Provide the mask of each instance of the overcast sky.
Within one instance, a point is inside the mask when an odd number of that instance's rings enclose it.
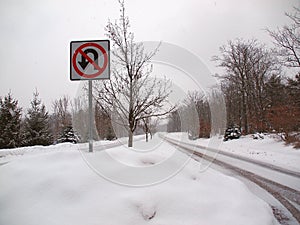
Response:
[[[0,58],[0,96],[5,96],[10,90],[23,108],[29,107],[33,91],[37,88],[49,111],[51,106],[51,102],[63,95],[76,96],[79,81],[69,81],[69,45],[71,40],[92,40],[107,39],[104,35],[104,28],[109,18],[113,20],[119,17],[119,7],[117,1],[110,0],[0,0],[0,41],[1,45]],[[267,27],[273,29],[286,24],[290,21],[285,17],[284,12],[292,12],[293,6],[300,6],[300,0],[166,0],[126,0],[126,9],[137,41],[164,41],[178,45],[197,55],[213,74],[219,70],[215,68],[214,63],[210,61],[212,56],[218,54],[219,47],[231,39],[240,38],[248,39],[255,38],[267,44],[271,44],[271,39],[263,29]]]

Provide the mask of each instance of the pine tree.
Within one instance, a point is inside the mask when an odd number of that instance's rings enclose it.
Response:
[[[24,122],[24,143],[22,143],[26,146],[41,145],[48,145],[52,144],[53,140],[52,135],[50,129],[48,112],[46,112],[45,106],[38,97],[39,93],[36,91],[33,95],[33,99],[31,102],[31,107],[28,111]]]
[[[79,139],[78,135],[74,132],[73,128],[70,124],[70,126],[67,126],[63,131],[57,141],[59,143],[67,142],[74,143],[74,144],[78,143]]]
[[[269,108],[272,107],[285,104],[287,103],[287,92],[286,87],[281,76],[275,74],[273,75],[272,75],[266,83],[265,87],[266,99],[268,103],[267,107]]]
[[[0,97],[0,148],[14,148],[19,146],[21,141],[20,140],[21,115],[21,110],[22,110],[18,105],[18,101],[14,99],[13,98],[11,93],[10,93],[2,99]]]
[[[289,78],[288,81],[287,85],[288,93],[294,105],[300,110],[300,97],[299,99],[300,93],[300,71],[295,77],[295,79]]]

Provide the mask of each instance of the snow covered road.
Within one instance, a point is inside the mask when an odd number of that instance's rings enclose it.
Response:
[[[192,150],[205,154],[211,157],[215,157],[219,160],[238,167],[261,176],[269,179],[294,189],[300,192],[300,172],[293,171],[279,167],[275,166],[271,164],[251,159],[237,155],[227,153],[220,150],[209,149],[202,146],[186,143],[180,142],[184,146],[189,146],[196,147],[196,150],[194,147]]]
[[[216,164],[223,168],[228,169],[245,178],[255,183],[270,193],[285,206],[297,221],[300,223],[300,176],[298,172],[288,170],[275,166],[259,161],[257,161],[236,155],[218,150],[205,147],[197,144],[187,143],[171,138],[165,139],[185,150],[189,152],[194,152],[195,158],[199,157],[201,162],[204,159],[209,162]]]

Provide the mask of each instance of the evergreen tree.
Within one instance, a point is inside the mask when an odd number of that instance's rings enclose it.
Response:
[[[295,79],[289,78],[288,81],[287,85],[288,93],[294,105],[300,110],[300,77],[300,71],[295,77]]]
[[[283,81],[282,77],[274,74],[275,75],[272,75],[266,83],[265,87],[266,99],[268,104],[267,105],[268,108],[280,105],[286,104],[287,102],[287,92],[286,87]]]
[[[52,144],[53,140],[50,129],[48,112],[46,112],[45,106],[38,97],[39,93],[36,91],[33,95],[33,99],[31,102],[31,108],[28,110],[27,115],[24,122],[24,143],[22,143],[26,146],[41,145],[48,145]]]
[[[268,102],[266,113],[266,119],[270,129],[276,131],[285,133],[286,138],[292,131],[298,131],[300,122],[299,118],[300,114],[300,106],[299,102],[300,88],[300,81],[296,76],[296,80],[289,78],[287,84],[283,83],[281,77],[273,75],[266,84],[266,98]]]
[[[74,143],[74,144],[78,143],[79,139],[78,135],[75,133],[72,126],[67,126],[63,131],[57,141],[59,143],[67,142]]]
[[[290,100],[290,104],[289,102],[290,108],[293,112],[293,114],[292,114],[295,118],[295,122],[293,125],[294,129],[292,130],[295,131],[299,132],[300,130],[300,71],[295,77],[295,79],[293,79],[289,78],[288,81],[287,88],[288,92],[288,96]]]
[[[20,144],[20,137],[21,117],[21,110],[22,110],[18,105],[18,101],[14,99],[13,98],[10,92],[9,94],[2,99],[0,97],[0,148],[14,148],[19,146]]]

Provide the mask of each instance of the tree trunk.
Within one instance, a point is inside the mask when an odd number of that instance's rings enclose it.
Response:
[[[128,147],[133,147],[133,132],[130,130],[129,129],[128,136],[129,134],[128,141]]]
[[[148,142],[148,132],[146,132],[146,142]]]
[[[148,142],[149,138],[148,139],[149,128],[147,122],[149,121],[145,120],[144,121],[144,130],[146,137],[146,142]]]
[[[248,123],[247,116],[248,118],[247,105],[247,97],[248,97],[245,86],[245,82],[242,78],[242,91],[241,89],[242,97],[242,122],[244,130],[244,134],[248,134]]]
[[[243,108],[242,112],[243,110],[243,116],[242,114],[243,118],[244,134],[248,134],[248,120],[247,116],[248,118],[247,107],[246,99],[247,98],[243,97]]]
[[[134,127],[133,118],[134,120],[133,115],[133,88],[132,77],[130,77],[129,90],[130,91],[129,96],[130,100],[129,98],[129,116],[128,114],[129,118],[128,118],[129,120],[129,132],[128,147],[133,147],[133,137]],[[129,71],[128,69],[128,73],[129,75]]]

